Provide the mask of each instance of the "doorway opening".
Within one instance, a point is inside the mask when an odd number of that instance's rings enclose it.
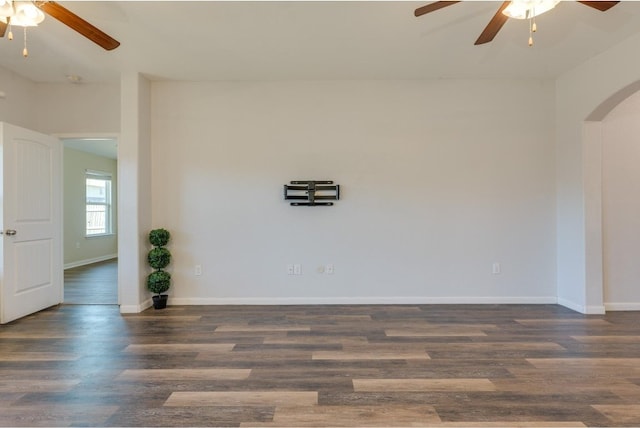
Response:
[[[93,263],[64,270],[64,304],[118,304],[117,276],[117,258]]]
[[[74,136],[61,138],[64,149],[63,161],[64,165],[63,190],[64,282],[64,304],[119,304],[117,273],[118,269],[117,254],[117,204],[118,200],[117,169],[117,137]]]

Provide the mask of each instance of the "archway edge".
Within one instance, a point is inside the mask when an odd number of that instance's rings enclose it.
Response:
[[[611,95],[598,105],[588,116],[583,125],[582,145],[584,178],[585,247],[585,285],[586,299],[588,303],[586,313],[603,313],[607,310],[613,310],[604,302],[605,291],[604,270],[603,263],[604,257],[603,234],[603,206],[602,199],[603,151],[605,142],[603,135],[603,122],[613,110],[630,97],[640,91],[640,80],[625,86]],[[630,308],[637,309],[636,305],[630,304]]]
[[[640,79],[634,82],[625,86],[614,93],[602,102],[584,119],[589,122],[599,122],[605,119],[608,114],[625,100],[640,90]]]
[[[558,303],[583,313],[604,313],[604,309],[601,265],[602,261],[601,196],[601,137],[602,120],[613,108],[637,90],[640,73],[640,56],[632,54],[640,43],[640,32],[558,77],[556,81],[556,246],[557,291]]]

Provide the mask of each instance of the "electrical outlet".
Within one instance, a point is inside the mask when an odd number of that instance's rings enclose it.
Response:
[[[194,271],[194,275],[197,276],[201,276],[202,274],[202,266],[200,265],[195,265]]]
[[[334,274],[334,266],[333,264],[329,264],[325,266],[325,272],[330,275]]]
[[[300,275],[302,274],[301,269],[301,265],[299,264],[294,264],[294,275]]]
[[[501,273],[501,267],[500,263],[496,262],[492,264],[492,272],[495,276],[496,275]]]
[[[292,264],[288,264],[287,267],[287,274],[289,275],[293,275],[295,274],[294,265]]]

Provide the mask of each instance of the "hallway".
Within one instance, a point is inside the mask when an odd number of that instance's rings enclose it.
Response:
[[[118,304],[118,292],[117,279],[118,265],[117,258],[105,261],[91,264],[65,270],[64,275],[64,304]]]

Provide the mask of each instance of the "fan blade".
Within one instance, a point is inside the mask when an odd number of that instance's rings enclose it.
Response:
[[[4,37],[6,30],[8,25],[5,23],[1,21],[0,22],[0,38]]]
[[[491,42],[509,18],[501,12],[512,2],[508,1],[505,1],[498,10],[497,12],[485,28],[479,37],[474,44],[478,45]]]
[[[619,1],[577,1],[582,4],[596,9],[600,11],[606,11],[619,3]]]
[[[41,10],[74,30],[100,46],[106,50],[112,50],[118,47],[120,43],[94,26],[54,1],[41,1],[36,4]]]
[[[431,3],[421,7],[415,10],[414,14],[416,17],[438,10],[442,8],[447,7],[460,2],[461,1],[436,1],[438,2]]]

